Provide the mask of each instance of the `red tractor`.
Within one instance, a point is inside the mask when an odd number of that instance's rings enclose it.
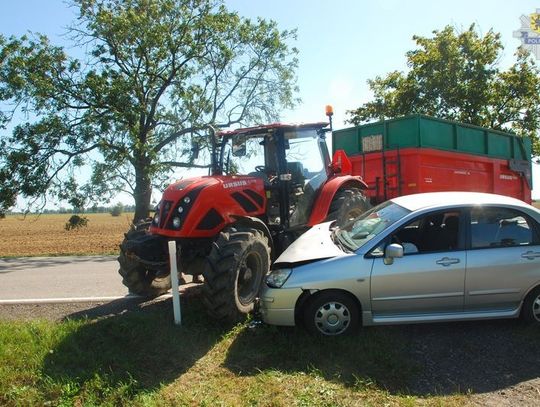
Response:
[[[342,224],[366,210],[369,204],[361,190],[367,187],[360,176],[351,176],[352,165],[343,151],[337,151],[331,162],[325,139],[326,132],[331,131],[326,122],[296,125],[274,124],[219,133],[213,140],[211,175],[185,179],[172,184],[166,189],[150,223],[129,232],[121,246],[119,261],[123,282],[133,293],[154,296],[167,291],[171,287],[167,248],[167,240],[176,240],[178,249],[179,270],[187,274],[204,276],[203,299],[211,315],[217,318],[235,319],[253,310],[253,304],[272,259],[276,258],[288,245],[311,226],[326,220],[336,220]]]

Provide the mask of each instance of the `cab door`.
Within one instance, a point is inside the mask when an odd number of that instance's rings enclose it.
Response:
[[[428,314],[440,312],[462,312],[464,303],[464,287],[466,264],[464,221],[461,210],[447,210],[421,216],[398,230],[391,236],[387,243],[393,242],[401,244],[404,248],[404,257],[394,259],[393,264],[385,264],[382,256],[374,259],[371,277],[371,302],[373,318],[382,317]]]

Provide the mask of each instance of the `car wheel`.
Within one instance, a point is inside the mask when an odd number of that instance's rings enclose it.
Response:
[[[304,323],[307,329],[312,333],[317,335],[334,336],[351,334],[357,330],[359,325],[359,317],[360,313],[359,308],[354,300],[348,295],[339,291],[332,290],[330,291],[325,291],[315,295],[308,303],[304,311]]]
[[[524,321],[531,323],[540,324],[540,287],[537,287],[529,293],[524,301],[522,308],[521,316]]]

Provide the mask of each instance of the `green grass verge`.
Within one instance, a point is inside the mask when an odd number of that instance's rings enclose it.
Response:
[[[403,350],[406,342],[393,330],[366,329],[361,335],[343,338],[317,338],[309,336],[302,329],[281,329],[270,327],[251,329],[242,324],[233,327],[220,325],[206,317],[197,299],[183,304],[183,327],[174,327],[170,301],[149,306],[137,311],[93,320],[85,319],[56,322],[45,321],[17,322],[0,321],[0,405],[157,405],[277,405],[290,406],[372,405],[461,404],[468,397],[463,395],[417,397],[407,393],[407,385],[419,367]]]

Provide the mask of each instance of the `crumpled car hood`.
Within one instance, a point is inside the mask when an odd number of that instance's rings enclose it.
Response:
[[[339,247],[334,244],[331,238],[330,226],[332,222],[327,222],[314,226],[301,236],[284,251],[273,264],[273,268],[280,267],[291,267],[299,264],[306,264],[314,261],[347,255]]]

